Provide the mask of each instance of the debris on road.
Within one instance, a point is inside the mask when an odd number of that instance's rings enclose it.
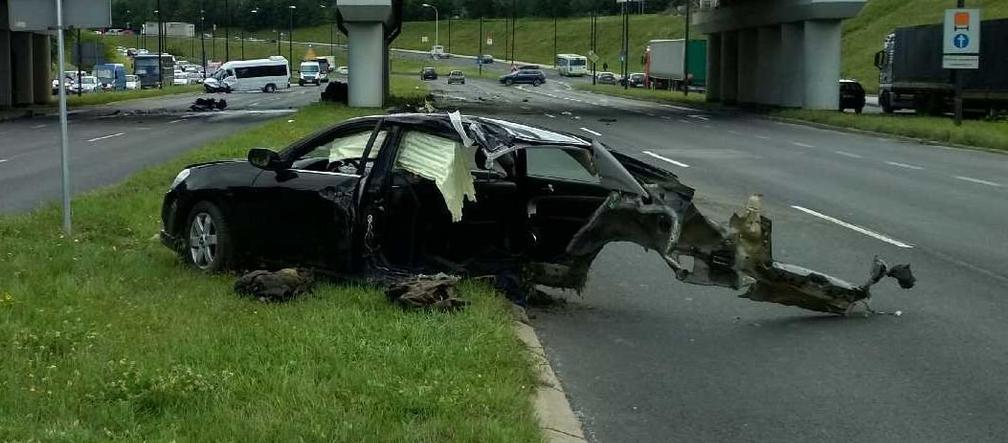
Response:
[[[413,279],[391,285],[385,292],[388,299],[402,307],[412,309],[430,309],[440,311],[454,311],[464,308],[469,302],[455,297],[456,287],[461,278],[441,273],[431,276],[420,275]]]
[[[262,270],[253,271],[242,276],[235,282],[234,289],[238,294],[253,297],[263,302],[282,302],[291,300],[302,295],[311,293],[315,280],[311,271],[287,268],[275,272]]]
[[[194,112],[203,112],[219,110],[223,110],[227,108],[227,103],[225,99],[205,98],[200,97],[196,99],[193,105],[190,106],[190,110]]]

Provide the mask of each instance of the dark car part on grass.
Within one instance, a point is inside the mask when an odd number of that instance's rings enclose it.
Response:
[[[196,99],[194,103],[190,106],[190,110],[194,112],[202,112],[219,110],[223,110],[227,108],[227,103],[225,99],[205,98],[200,97]]]
[[[866,284],[855,285],[821,273],[773,260],[770,221],[761,213],[761,197],[755,196],[725,225],[704,217],[693,203],[694,190],[680,182],[677,175],[579,136],[492,118],[437,113],[433,114],[396,114],[350,119],[299,141],[280,152],[260,148],[251,150],[247,159],[192,165],[181,172],[164,198],[161,240],[199,270],[216,271],[220,259],[230,268],[308,266],[341,276],[407,275],[445,272],[465,277],[495,276],[499,287],[519,302],[538,285],[577,290],[584,288],[592,262],[608,243],[630,241],[658,253],[681,282],[747,291],[742,297],[841,315],[871,295],[868,289],[884,276],[895,277],[905,289],[914,284],[908,265],[889,267],[879,260]],[[225,242],[193,225],[200,218],[184,217],[196,207],[219,208],[217,231],[226,233]],[[197,254],[207,243],[214,247]]]
[[[404,308],[411,309],[427,309],[441,311],[453,311],[461,309],[468,305],[467,301],[456,297],[456,287],[461,278],[441,273],[431,276],[418,276],[412,279],[393,284],[384,292],[390,301]]]
[[[321,94],[321,101],[336,102],[344,104],[348,104],[348,83],[340,81],[331,81],[329,83]]]
[[[241,295],[253,297],[264,302],[282,302],[291,300],[302,295],[311,294],[315,280],[312,272],[308,270],[286,268],[274,272],[262,270],[250,272],[240,277],[234,284],[234,291]]]

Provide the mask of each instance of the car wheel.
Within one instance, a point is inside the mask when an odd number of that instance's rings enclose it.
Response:
[[[305,83],[304,81],[300,81],[298,82],[299,86],[303,87]]]
[[[273,84],[267,84],[264,89],[264,92],[271,93],[275,92],[276,90],[276,86]]]
[[[234,253],[230,227],[223,213],[214,203],[202,201],[194,205],[187,218],[185,237],[185,248],[181,252],[184,261],[195,268],[208,273],[222,272],[228,269],[232,262]]]
[[[514,84],[514,80],[510,78],[509,78],[505,80],[505,84],[508,86],[510,86]]]
[[[881,108],[884,113],[888,114],[892,114],[895,110],[891,102],[891,97],[889,93],[883,93],[879,98],[879,103]]]
[[[532,83],[532,84],[534,87],[538,87],[541,83],[542,82],[538,79],[534,79]]]
[[[862,114],[863,110],[863,107],[859,107],[855,109],[855,113],[858,114]]]

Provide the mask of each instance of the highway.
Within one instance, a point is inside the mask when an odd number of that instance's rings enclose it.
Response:
[[[1003,441],[1008,429],[1008,334],[1006,330],[1008,282],[1008,156],[921,144],[784,123],[746,114],[718,113],[609,97],[575,90],[553,76],[546,85],[511,87],[470,78],[467,85],[431,83],[442,107],[539,124],[599,140],[616,149],[677,173],[683,182],[697,189],[698,206],[709,216],[723,221],[753,193],[764,194],[765,214],[774,220],[774,257],[858,282],[866,280],[871,258],[877,254],[892,263],[911,262],[919,285],[907,292],[890,282],[875,287],[872,308],[902,315],[835,317],[736,298],[732,291],[679,284],[659,257],[627,244],[610,244],[595,263],[587,288],[581,293],[556,294],[567,302],[529,311],[548,354],[592,442],[740,441],[773,442],[844,441]]]
[[[73,111],[69,121],[70,160],[72,189],[75,194],[116,183],[140,169],[178,157],[182,153],[280,115],[291,113],[297,108],[318,100],[321,90],[317,87],[295,87],[275,93],[185,94],[127,101]],[[0,123],[0,190],[0,213],[18,212],[59,200],[61,187],[60,171],[59,120],[55,115]],[[226,111],[198,113],[190,112],[189,107],[197,97],[214,97],[226,99],[229,106]]]

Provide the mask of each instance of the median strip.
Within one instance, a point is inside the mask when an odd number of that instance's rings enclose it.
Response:
[[[895,246],[906,249],[913,249],[914,245],[894,239],[885,235],[838,219],[801,206],[791,205],[792,208],[810,215],[833,223],[846,228]]]
[[[685,168],[689,168],[689,165],[654,153],[650,151],[642,151],[643,154],[647,155],[652,157],[672,164],[681,167]]]

